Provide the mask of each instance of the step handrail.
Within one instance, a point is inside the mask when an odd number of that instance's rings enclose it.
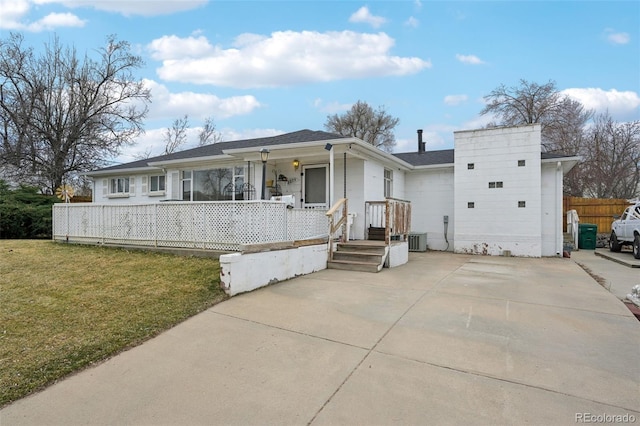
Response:
[[[336,232],[339,229],[346,226],[348,211],[348,205],[347,198],[340,198],[326,213],[326,215],[329,219],[328,255],[329,261],[333,260],[333,239]],[[342,236],[346,235],[346,230],[343,229]],[[339,214],[339,220],[336,221],[336,215]]]

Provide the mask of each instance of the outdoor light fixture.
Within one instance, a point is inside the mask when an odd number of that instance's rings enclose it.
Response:
[[[294,159],[293,161],[293,165],[294,169],[295,170],[297,171],[300,165],[300,163],[298,159]]]
[[[260,150],[261,160],[264,164],[265,163],[267,162],[270,151],[266,148],[263,148]]]
[[[269,154],[269,150],[267,148],[263,148],[260,150],[260,154],[262,163],[262,188],[261,199],[264,200],[266,199],[266,165],[268,158]]]

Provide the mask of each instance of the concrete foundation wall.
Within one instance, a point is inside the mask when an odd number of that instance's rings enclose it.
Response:
[[[388,259],[387,266],[391,268],[395,267],[400,266],[408,262],[408,242],[399,242],[391,244],[390,250]]]
[[[321,270],[327,268],[327,244],[321,244],[289,249],[247,254],[235,253],[220,256],[220,271],[221,286],[225,292],[231,296],[256,289],[274,283]]]

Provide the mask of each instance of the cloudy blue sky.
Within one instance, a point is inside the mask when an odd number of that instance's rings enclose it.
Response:
[[[428,150],[453,148],[453,131],[482,127],[491,118],[479,116],[484,96],[501,84],[516,86],[521,78],[542,84],[554,79],[559,89],[599,112],[608,111],[617,121],[640,120],[640,1],[329,1],[317,0],[275,1],[35,0],[0,0],[0,34],[4,39],[11,31],[23,33],[27,44],[39,50],[57,34],[61,42],[91,56],[110,33],[129,42],[147,65],[138,72],[152,90],[153,100],[145,125],[146,134],[116,160],[128,161],[148,149],[159,155],[163,149],[162,134],[174,120],[188,114],[191,127],[190,144],[195,145],[197,130],[207,116],[212,116],[225,141],[264,136],[305,129],[322,130],[328,114],[343,113],[359,99],[375,107],[382,106],[401,121],[396,129],[397,153],[416,150],[416,129],[423,128]]]

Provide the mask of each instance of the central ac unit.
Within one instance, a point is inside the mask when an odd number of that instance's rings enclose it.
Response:
[[[417,234],[409,234],[409,251],[418,252],[425,252],[427,249],[427,234],[423,233]]]

